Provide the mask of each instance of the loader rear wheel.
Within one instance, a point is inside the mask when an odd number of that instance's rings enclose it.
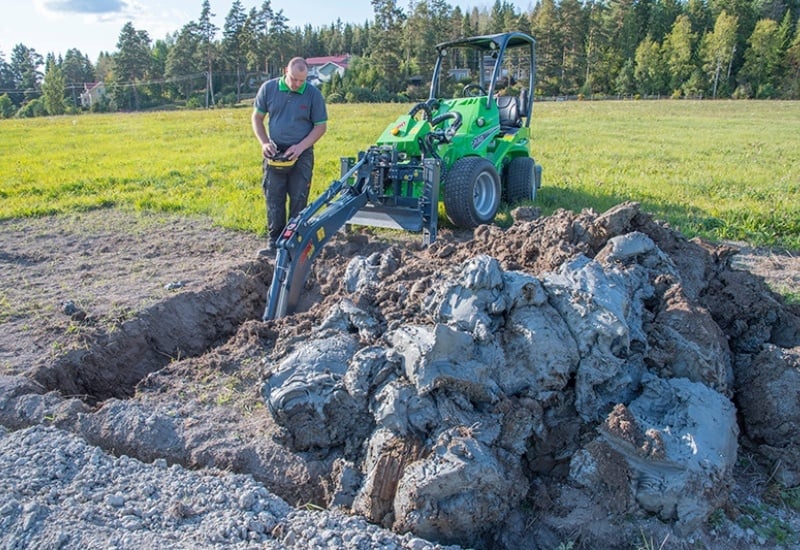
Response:
[[[506,173],[505,199],[507,204],[512,205],[525,201],[532,201],[535,199],[536,189],[534,172],[535,164],[534,160],[529,157],[516,157],[509,162]]]
[[[492,222],[496,215],[500,201],[500,180],[493,164],[486,159],[479,157],[465,157],[455,162],[445,178],[444,199],[445,209],[448,217],[453,224],[462,229],[471,229],[479,225]]]

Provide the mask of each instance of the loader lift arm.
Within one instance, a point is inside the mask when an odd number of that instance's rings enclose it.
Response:
[[[423,232],[424,244],[430,244],[435,238],[438,215],[438,187],[440,172],[440,160],[427,159],[420,162],[398,163],[397,151],[390,147],[373,146],[367,152],[360,152],[358,161],[353,164],[352,159],[342,159],[342,176],[295,218],[290,220],[277,242],[277,252],[272,282],[269,291],[263,320],[271,320],[293,313],[298,304],[313,262],[323,247],[337,231],[349,223],[361,223]],[[425,190],[421,197],[403,196],[402,188],[409,187],[414,180],[423,182]],[[366,212],[365,220],[356,216],[362,211]],[[386,194],[387,186],[392,189]]]

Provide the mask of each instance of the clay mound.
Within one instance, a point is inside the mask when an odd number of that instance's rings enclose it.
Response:
[[[565,483],[576,486],[585,512],[569,520],[547,511],[559,529],[586,530],[585,517],[599,512],[612,524],[626,517],[653,515],[673,525],[676,536],[691,535],[725,502],[737,452],[736,402],[762,405],[755,416],[770,424],[776,403],[798,403],[793,394],[766,400],[756,391],[767,391],[762,384],[734,384],[734,374],[748,361],[746,352],[778,346],[787,354],[797,354],[799,319],[755,280],[738,277],[727,265],[732,250],[689,241],[640,212],[636,204],[625,204],[604,214],[559,212],[548,218],[516,223],[508,230],[484,225],[464,243],[441,239],[426,251],[409,251],[391,247],[350,261],[344,275],[326,270],[322,300],[305,314],[275,323],[285,337],[304,341],[267,366],[268,383],[262,391],[276,421],[290,433],[285,444],[295,452],[365,446],[368,452],[349,465],[363,479],[346,505],[375,522],[447,543],[488,546],[502,521],[526,499],[531,483],[544,480],[550,494],[560,495]],[[746,296],[763,295],[758,308],[734,309],[725,293],[733,280],[749,288],[736,290]],[[795,475],[783,448],[767,450],[787,482]],[[771,361],[768,367],[791,373],[790,362]],[[752,435],[760,421],[745,419],[742,429]],[[790,378],[779,386],[792,393]]]
[[[788,485],[798,484],[800,451],[793,427],[800,416],[796,370],[800,355],[800,316],[758,278],[729,266],[734,249],[687,240],[629,203],[603,213],[559,211],[546,219],[520,215],[509,229],[482,225],[469,236],[442,231],[436,243],[424,250],[412,235],[339,234],[322,253],[308,282],[300,313],[268,323],[259,322],[271,270],[267,264],[247,262],[195,291],[183,291],[139,313],[116,332],[88,338],[83,350],[41,363],[27,374],[0,379],[0,422],[11,429],[50,423],[110,452],[193,467],[212,467],[249,474],[292,505],[309,504],[348,511],[399,533],[409,532],[436,542],[484,548],[551,548],[566,540],[581,540],[594,547],[621,547],[646,531],[679,540],[715,542],[705,530],[708,519],[729,500],[737,455],[744,447],[768,462],[778,479]]]

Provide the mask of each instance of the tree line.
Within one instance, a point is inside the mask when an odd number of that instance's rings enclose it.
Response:
[[[253,96],[260,82],[281,72],[287,61],[296,55],[311,57],[350,54],[348,70],[321,86],[329,102],[377,102],[414,100],[428,95],[425,80],[432,72],[436,43],[460,37],[518,30],[532,34],[537,41],[537,96],[637,96],[800,99],[800,0],[540,0],[526,13],[505,0],[495,0],[493,7],[466,11],[443,0],[412,0],[404,10],[396,0],[371,0],[373,11],[362,24],[335,22],[323,27],[292,26],[281,10],[273,10],[270,0],[246,11],[239,0],[233,0],[221,29],[216,26],[209,0],[202,0],[199,17],[163,39],[155,40],[129,22],[122,27],[114,53],[102,52],[94,64],[78,49],[69,49],[64,56],[43,55],[22,44],[15,45],[8,61],[0,51],[0,117],[54,115],[81,110],[80,96],[85,84],[102,81],[108,92],[90,108],[97,111],[131,111],[176,105],[200,107],[234,104]]]

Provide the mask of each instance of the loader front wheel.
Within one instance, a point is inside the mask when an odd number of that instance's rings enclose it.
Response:
[[[512,205],[520,203],[524,201],[534,201],[536,192],[535,177],[534,173],[535,163],[533,159],[529,157],[516,157],[511,160],[506,170],[505,200],[507,204]]]
[[[450,221],[460,229],[472,229],[482,224],[492,222],[496,215],[500,201],[500,180],[493,164],[486,159],[479,157],[465,157],[455,162],[445,178],[444,198],[445,210]]]

